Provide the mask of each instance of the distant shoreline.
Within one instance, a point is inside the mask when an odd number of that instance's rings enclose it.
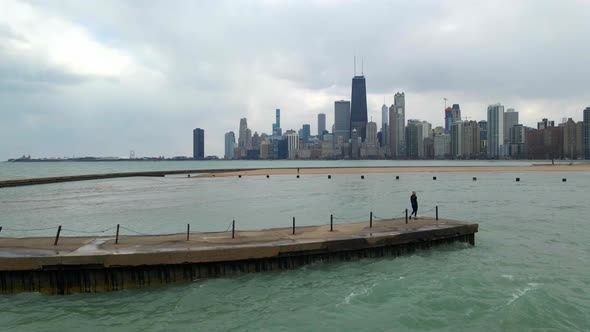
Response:
[[[459,166],[360,166],[338,167],[317,167],[253,168],[213,169],[154,171],[93,174],[49,177],[25,178],[0,181],[0,188],[79,181],[131,177],[164,177],[168,175],[187,175],[196,174],[195,178],[213,177],[281,175],[297,174],[301,175],[326,174],[357,174],[396,173],[437,172],[441,173],[456,172],[470,173],[477,172],[568,172],[590,172],[590,163],[582,164],[558,164],[554,165],[548,164],[541,164],[525,166],[471,166],[467,165]]]

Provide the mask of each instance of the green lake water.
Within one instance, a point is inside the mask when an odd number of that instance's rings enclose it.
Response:
[[[380,217],[398,216],[408,205],[410,191],[417,190],[420,204],[419,215],[434,215],[430,208],[439,205],[441,217],[480,223],[475,247],[463,244],[450,245],[397,258],[365,259],[352,262],[320,263],[289,271],[241,275],[236,277],[202,280],[154,289],[128,290],[113,293],[54,296],[22,294],[0,296],[0,331],[319,331],[537,331],[589,331],[590,324],[590,173],[559,172],[498,173],[401,173],[398,181],[393,174],[335,175],[330,179],[325,175],[288,176],[190,179],[182,177],[115,179],[0,189],[0,226],[10,229],[57,227],[95,232],[120,224],[144,233],[182,232],[188,222],[195,231],[225,230],[233,218],[241,229],[289,226],[294,215],[299,225],[326,224],[333,213],[342,222],[368,219],[369,211]],[[28,232],[2,231],[1,236],[54,235],[54,229]],[[79,234],[65,232],[64,236]]]

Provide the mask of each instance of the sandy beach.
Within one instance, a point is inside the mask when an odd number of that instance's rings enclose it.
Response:
[[[258,176],[262,175],[317,174],[365,174],[388,173],[404,173],[427,172],[435,173],[450,172],[460,172],[464,173],[481,172],[590,172],[590,163],[584,164],[575,164],[571,165],[567,164],[548,165],[514,166],[427,166],[409,167],[405,166],[395,167],[342,167],[344,168],[332,167],[292,168],[268,168],[226,172],[217,172],[208,174],[211,176]]]

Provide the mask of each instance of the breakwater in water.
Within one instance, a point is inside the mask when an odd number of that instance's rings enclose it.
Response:
[[[334,229],[332,225],[279,228],[255,231],[245,231],[206,233],[194,233],[148,236],[62,238],[55,246],[52,238],[0,238],[0,293],[37,292],[55,294],[113,291],[131,288],[144,288],[205,278],[234,275],[241,273],[284,270],[319,261],[328,262],[372,257],[397,256],[446,243],[465,242],[474,245],[478,225],[450,220],[426,218],[406,223],[404,219],[391,219],[338,225]]]

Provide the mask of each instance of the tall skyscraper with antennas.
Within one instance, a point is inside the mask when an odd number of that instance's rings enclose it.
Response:
[[[359,137],[364,141],[366,140],[366,130],[368,119],[367,112],[366,85],[365,78],[363,74],[363,69],[361,69],[361,76],[356,76],[356,63],[355,65],[355,75],[352,80],[351,105],[350,128],[350,132],[356,129]]]

